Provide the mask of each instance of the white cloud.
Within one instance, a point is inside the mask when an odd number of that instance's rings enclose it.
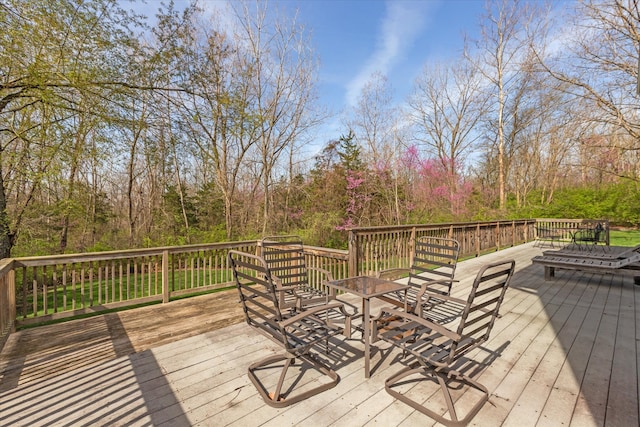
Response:
[[[347,85],[346,103],[354,106],[362,88],[374,72],[379,72],[386,75],[397,63],[419,35],[424,31],[428,9],[434,3],[417,1],[386,0],[386,14],[381,25],[379,39],[375,51],[360,71]]]

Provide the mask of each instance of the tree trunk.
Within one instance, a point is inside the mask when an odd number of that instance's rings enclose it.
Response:
[[[11,250],[14,243],[14,234],[11,232],[10,227],[9,218],[7,212],[7,203],[2,169],[0,165],[0,259],[5,258],[9,258],[11,255]]]

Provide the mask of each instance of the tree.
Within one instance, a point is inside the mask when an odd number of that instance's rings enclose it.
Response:
[[[0,23],[3,36],[0,40],[0,156],[0,257],[8,257],[20,231],[20,217],[32,199],[26,198],[21,205],[14,205],[12,213],[8,202],[10,183],[4,181],[7,160],[4,154],[15,150],[12,146],[26,142],[61,147],[62,141],[50,134],[54,126],[60,127],[80,113],[96,114],[84,104],[84,93],[107,101],[114,90],[126,90],[130,86],[119,80],[118,76],[132,50],[136,48],[136,39],[130,30],[136,23],[135,17],[120,9],[114,1],[75,2],[66,0],[39,1],[35,0],[9,0],[0,4]],[[38,164],[49,164],[50,158],[33,159]],[[63,235],[60,247],[65,246]],[[46,169],[39,168],[42,174],[46,173]],[[16,128],[16,120],[22,124]],[[17,174],[9,178],[18,179]]]
[[[627,152],[640,150],[640,116],[638,112],[638,59],[640,55],[640,6],[636,0],[614,0],[607,2],[585,0],[578,3],[569,29],[563,43],[554,54],[545,56],[539,52],[540,61],[546,71],[554,78],[565,84],[565,91],[580,100],[587,108],[582,109],[583,115],[578,119],[595,134],[600,135],[599,144],[590,149],[608,150],[612,149]],[[624,175],[634,178],[638,175],[637,167],[630,175]],[[620,131],[627,134],[630,138],[619,138]]]
[[[485,112],[486,98],[481,90],[482,82],[478,75],[477,69],[468,62],[461,59],[447,65],[440,64],[425,67],[422,74],[416,79],[413,93],[409,101],[412,120],[416,128],[418,141],[424,145],[430,153],[438,159],[448,179],[448,189],[451,202],[455,200],[461,173],[466,157],[473,148],[480,137],[478,125]],[[458,210],[452,203],[451,212]]]
[[[527,25],[533,14],[531,5],[517,0],[497,0],[487,3],[487,11],[486,24],[481,25],[481,38],[475,43],[478,50],[478,56],[473,56],[468,52],[467,57],[477,66],[478,70],[490,83],[492,88],[491,95],[495,100],[492,110],[494,117],[491,124],[495,129],[495,138],[499,205],[500,211],[505,209],[507,187],[507,138],[505,134],[507,123],[510,118],[506,114],[511,95],[518,82],[520,65],[526,57],[531,44],[526,32]]]
[[[251,86],[250,90],[257,128],[259,159],[262,169],[263,216],[262,233],[266,233],[270,222],[271,200],[271,188],[277,164],[286,149],[293,150],[294,145],[304,132],[317,123],[309,113],[315,97],[315,85],[317,62],[304,29],[294,20],[288,22],[282,19],[269,22],[267,4],[256,3],[254,10],[245,2],[241,11],[237,12],[242,33],[240,36],[246,41],[246,53],[252,64]]]
[[[354,132],[355,139],[365,150],[363,154],[370,165],[377,169],[387,169],[391,164],[396,151],[394,145],[394,130],[397,126],[398,117],[397,110],[393,105],[393,91],[387,77],[376,71],[363,87],[357,100],[357,104],[352,108],[351,117],[348,121],[348,128]]]
[[[399,223],[401,215],[398,202],[399,157],[400,145],[404,142],[401,137],[400,126],[399,109],[393,105],[393,90],[386,76],[377,72],[372,74],[370,78],[363,87],[358,97],[356,105],[350,111],[351,115],[347,122],[347,126],[354,134],[355,140],[362,148],[362,157],[370,167],[368,177],[365,183],[368,193],[372,195],[371,201],[372,205],[370,220],[374,222],[382,221],[392,223]]]

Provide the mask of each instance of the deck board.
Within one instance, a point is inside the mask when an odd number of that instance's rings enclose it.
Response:
[[[364,379],[361,341],[335,336],[333,352],[320,355],[342,378],[336,387],[288,408],[272,409],[261,400],[245,373],[248,364],[278,350],[278,346],[242,323],[235,290],[134,310],[22,331],[11,336],[0,355],[0,425],[124,425],[275,426],[308,424],[322,426],[392,426],[435,425],[431,419],[392,398],[384,389],[384,380],[401,368],[400,353],[382,341],[374,345],[379,348],[372,360],[373,371],[370,379]],[[640,299],[632,278],[557,269],[555,280],[544,281],[543,266],[531,265],[530,259],[542,251],[529,244],[460,262],[453,294],[464,297],[478,268],[485,262],[506,258],[516,258],[517,269],[490,340],[471,355],[472,361],[465,365],[491,392],[490,400],[471,423],[475,425],[638,425],[640,417],[638,367],[640,363]],[[445,408],[443,401],[429,384],[418,384],[411,391],[421,394],[431,407]],[[462,409],[470,405],[468,390],[453,393]],[[304,379],[313,382],[313,374]]]
[[[614,354],[612,364],[612,370],[609,382],[609,390],[607,414],[607,423],[614,425],[640,425],[638,417],[638,400],[633,397],[638,395],[636,378],[628,373],[637,371],[636,358],[634,354],[636,345],[635,338],[634,292],[628,288],[622,287],[622,292],[619,309],[618,322],[616,332]]]

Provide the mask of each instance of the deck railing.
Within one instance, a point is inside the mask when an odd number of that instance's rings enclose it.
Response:
[[[535,219],[525,219],[523,220],[417,225],[386,227],[370,227],[354,228],[349,231],[349,272],[351,276],[372,274],[382,269],[402,267],[409,267],[412,256],[415,240],[422,236],[446,237],[458,240],[460,244],[460,257],[478,256],[484,253],[530,241],[535,238]]]
[[[156,301],[168,302],[171,297],[211,290],[229,285],[230,277],[226,256],[228,249],[236,249],[251,252],[257,250],[255,241],[130,250],[93,253],[22,258],[14,259],[17,325],[51,320],[103,310]]]
[[[151,302],[168,302],[171,298],[204,292],[231,286],[231,273],[227,261],[228,250],[232,249],[255,253],[259,252],[258,241],[234,242],[94,253],[8,259],[0,261],[0,349],[8,334],[17,327],[111,309]],[[523,220],[382,227],[355,228],[349,231],[349,251],[305,246],[306,265],[330,270],[336,279],[363,274],[372,274],[382,269],[396,267],[407,267],[411,259],[413,244],[416,238],[426,235],[456,238],[461,244],[461,257],[472,256],[534,240],[536,236],[536,219]],[[545,220],[546,226],[552,221],[559,226],[579,226],[583,220]],[[313,277],[312,284],[319,285],[320,277]]]
[[[578,230],[593,229],[599,223],[602,227],[602,231],[604,235],[603,241],[608,246],[610,242],[610,232],[609,221],[605,219],[598,220],[588,219],[537,219],[535,228],[537,240],[564,243],[570,243]]]
[[[168,302],[171,298],[224,288],[232,285],[231,271],[227,259],[227,253],[231,249],[257,254],[258,248],[257,241],[235,242],[93,253],[21,258],[12,259],[0,276],[0,305],[13,307],[13,311],[0,310],[1,330],[100,311],[152,302]],[[306,247],[307,264],[331,270],[337,277],[345,277],[347,270],[347,253],[343,251],[312,247]]]

